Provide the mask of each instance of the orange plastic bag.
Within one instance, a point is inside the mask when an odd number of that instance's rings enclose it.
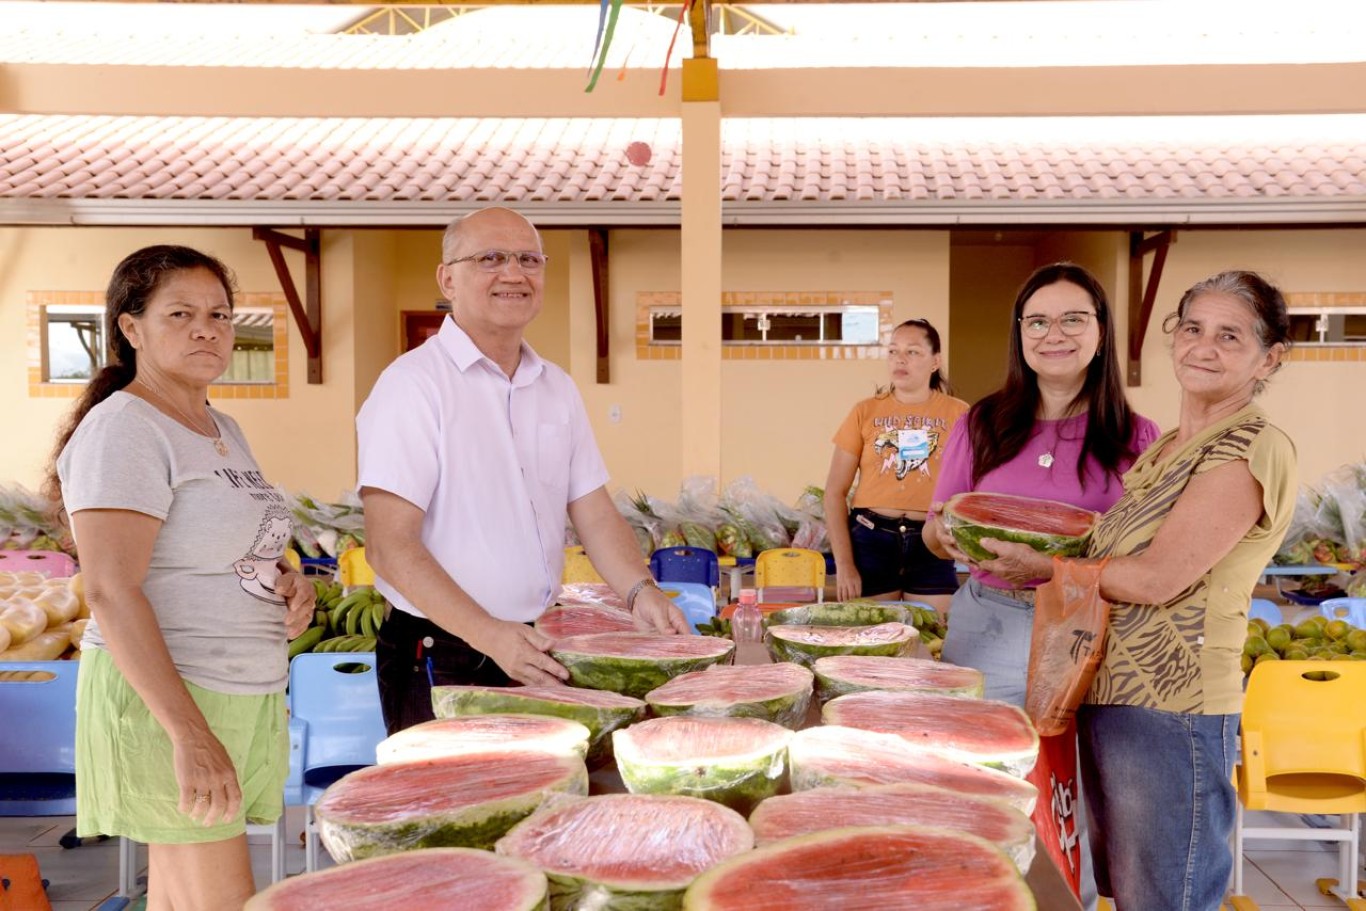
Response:
[[[1035,606],[1025,710],[1042,737],[1056,735],[1066,730],[1091,683],[1102,656],[1110,606],[1100,595],[1100,575],[1106,561],[1080,561],[1054,557],[1054,578],[1036,589]]]

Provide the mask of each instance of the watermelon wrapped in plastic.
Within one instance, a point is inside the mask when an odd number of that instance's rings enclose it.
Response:
[[[542,911],[548,907],[548,882],[545,874],[531,864],[513,857],[500,857],[487,851],[461,848],[429,848],[355,862],[281,880],[248,900],[243,911],[319,911],[335,909],[350,911],[393,911],[397,909],[478,909],[482,911]]]
[[[707,717],[738,717],[757,718],[796,730],[806,718],[813,691],[813,675],[808,669],[792,663],[778,663],[748,666],[713,666],[705,670],[679,675],[644,697],[654,713],[659,716],[684,715]]]
[[[778,841],[723,862],[698,878],[685,893],[682,911],[882,911],[887,908],[933,911],[1036,911],[1036,902],[1013,862],[996,845],[976,836],[943,828],[900,826],[873,826],[835,829]]]
[[[974,560],[983,561],[995,559],[996,555],[979,544],[983,538],[1023,543],[1042,553],[1061,556],[1078,556],[1084,553],[1092,530],[1098,517],[1096,513],[1058,501],[976,491],[957,494],[944,505],[941,520],[963,552]]]
[[[615,794],[576,799],[555,800],[513,828],[496,846],[497,854],[522,859],[542,869],[551,882],[552,908],[603,911],[664,911],[678,908],[683,891],[702,872],[753,847],[753,833],[741,815],[714,802],[689,797]]]
[[[980,698],[984,695],[985,676],[978,670],[932,660],[851,655],[820,658],[813,664],[817,682],[817,693],[822,703],[850,693],[874,690],[918,692],[935,692],[951,696]]]
[[[587,769],[580,758],[532,752],[502,751],[371,766],[350,773],[327,788],[315,806],[320,838],[331,857],[339,863],[428,847],[465,847],[489,849],[515,824],[533,812],[554,792],[587,795]]]
[[[609,608],[627,612],[624,600],[607,583],[562,583],[557,600],[557,604],[569,606],[592,606]]]
[[[833,699],[822,708],[822,718],[825,723],[896,735],[919,748],[939,753],[956,760],[982,763],[1023,777],[1033,767],[1039,752],[1039,738],[1034,726],[1022,710],[1008,703],[982,699],[964,699],[935,693],[869,691],[853,693]]]
[[[633,632],[618,632],[575,636],[559,640],[552,645],[550,654],[569,671],[572,686],[611,691],[639,698],[676,676],[727,660],[733,652],[733,643],[713,637],[668,635]]]
[[[469,715],[510,713],[552,716],[578,722],[586,727],[590,734],[588,766],[595,768],[611,760],[611,731],[645,718],[647,706],[639,699],[609,692],[556,685],[533,685],[512,687],[468,686],[437,686],[432,689],[433,711],[438,719]]]
[[[789,746],[790,781],[794,791],[827,786],[864,787],[907,782],[926,784],[963,794],[1003,800],[1027,814],[1033,813],[1039,792],[1032,783],[1002,771],[973,763],[966,763],[919,749],[894,735],[831,725],[824,725],[795,732]]]
[[[861,655],[898,657],[912,655],[920,640],[915,628],[899,622],[890,622],[871,626],[831,626],[775,625],[769,626],[765,635],[765,643],[775,661],[792,661],[810,668],[819,658],[837,655]]]
[[[581,723],[563,718],[526,714],[482,714],[432,720],[399,731],[379,743],[376,749],[377,763],[412,761],[475,753],[522,750],[585,758],[590,736],[589,729]]]
[[[793,732],[776,724],[749,718],[710,718],[685,716],[652,719],[613,733],[616,762],[625,786],[633,793],[686,795],[712,800],[746,813],[761,801],[777,793],[783,781],[787,763],[787,746]]]
[[[579,604],[569,605],[555,605],[546,609],[533,625],[536,630],[551,639],[560,639],[578,635],[606,632],[626,632],[635,630],[634,619],[630,613],[611,607]]]
[[[779,840],[840,827],[891,825],[936,826],[967,832],[994,843],[1008,855],[1022,873],[1027,873],[1035,853],[1035,828],[1029,816],[1003,800],[961,794],[942,788],[914,782],[863,788],[825,787],[776,796],[762,802],[748,818],[759,846]]]

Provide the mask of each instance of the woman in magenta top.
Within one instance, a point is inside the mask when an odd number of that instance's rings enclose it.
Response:
[[[1116,350],[1113,320],[1104,288],[1085,268],[1064,261],[1039,268],[1026,280],[1015,299],[1007,378],[1004,387],[979,401],[952,430],[945,450],[934,497],[937,505],[963,491],[987,491],[1060,501],[1102,513],[1122,496],[1121,475],[1160,432],[1155,423],[1132,412],[1125,398]],[[1033,617],[1033,588],[1014,585],[974,566],[969,581],[953,595],[943,660],[983,671],[987,697],[1023,706]],[[940,522],[932,516],[924,528],[925,542],[935,553],[969,563]]]

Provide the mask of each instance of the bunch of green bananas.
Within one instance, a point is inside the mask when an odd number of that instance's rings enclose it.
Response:
[[[947,629],[947,625],[937,612],[932,608],[907,605],[911,615],[911,623],[919,632],[921,638],[931,655],[936,659],[940,658],[944,639]]]
[[[361,587],[344,596],[340,583],[314,579],[317,600],[313,623],[311,627],[289,644],[289,657],[308,652],[373,651],[378,631],[384,619],[387,603],[378,591],[370,587]]]
[[[727,638],[731,636],[731,621],[728,619],[723,619],[719,617],[714,617],[696,625],[696,629],[699,634]]]

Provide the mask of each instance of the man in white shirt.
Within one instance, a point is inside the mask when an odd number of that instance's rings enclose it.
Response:
[[[545,261],[538,232],[518,212],[490,207],[452,222],[446,231],[436,281],[453,308],[438,334],[385,369],[357,417],[360,493],[365,507],[367,560],[376,572],[376,585],[395,607],[378,636],[377,666],[386,723],[391,733],[431,718],[430,686],[460,684],[544,684],[565,681],[569,673],[547,654],[551,641],[528,626],[556,597],[563,565],[566,515],[599,573],[629,604],[639,629],[663,633],[688,633],[685,618],[651,579],[635,538],[606,491],[607,474],[578,391],[564,370],[540,358],[523,339],[523,331],[542,308]]]

